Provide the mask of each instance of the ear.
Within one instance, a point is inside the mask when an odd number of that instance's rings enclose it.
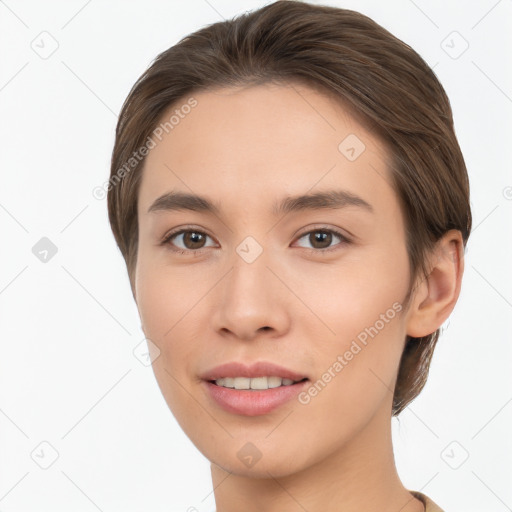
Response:
[[[450,230],[438,241],[429,262],[430,273],[427,277],[421,276],[416,286],[408,313],[407,325],[407,335],[414,337],[422,337],[433,333],[441,326],[451,313],[459,297],[464,266],[464,250],[461,232],[457,230]]]

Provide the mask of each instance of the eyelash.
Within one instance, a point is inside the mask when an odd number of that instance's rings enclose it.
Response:
[[[344,246],[350,244],[351,240],[340,232],[334,229],[321,227],[323,228],[319,228],[311,229],[299,235],[296,240],[299,240],[305,236],[316,232],[329,233],[334,235],[341,239],[341,242],[327,249],[319,249],[303,247],[301,248],[312,254],[319,254],[330,253],[340,248],[340,246]],[[162,240],[160,245],[169,245],[171,251],[180,254],[192,254],[196,255],[201,254],[207,249],[183,249],[171,247],[169,242],[175,237],[181,234],[192,232],[207,236],[207,237],[212,238],[205,232],[189,227],[187,228],[182,228],[176,231],[166,234]]]

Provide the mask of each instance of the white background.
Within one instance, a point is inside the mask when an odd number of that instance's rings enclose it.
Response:
[[[144,339],[122,259],[107,223],[106,201],[93,198],[92,189],[107,180],[117,114],[132,85],[155,57],[187,34],[209,24],[264,5],[263,1],[193,0],[185,2],[157,1],[0,1],[0,173],[0,216],[2,240],[0,251],[0,511],[160,511],[211,510],[214,506],[208,463],[179,428],[162,397],[150,367],[141,364],[132,351]],[[512,510],[511,428],[512,424],[511,348],[512,314],[511,244],[512,204],[511,147],[512,79],[510,71],[512,2],[508,0],[456,1],[399,0],[393,2],[342,0],[323,3],[360,10],[412,46],[433,67],[452,102],[457,135],[469,169],[474,226],[468,247],[462,294],[436,349],[427,386],[418,399],[392,424],[399,474],[408,488],[423,491],[449,512],[497,512]],[[31,249],[42,237],[48,237],[59,250],[47,263],[40,262]],[[37,37],[54,38],[59,48],[45,60],[30,46],[42,45]],[[59,458],[46,470],[38,465],[50,463],[55,450]],[[463,47],[465,39],[470,47],[457,58],[453,58]]]

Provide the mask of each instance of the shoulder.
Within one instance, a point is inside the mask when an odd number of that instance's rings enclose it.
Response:
[[[409,491],[409,492],[422,502],[425,506],[425,512],[444,512],[437,504],[432,501],[429,497],[422,493],[417,491]]]

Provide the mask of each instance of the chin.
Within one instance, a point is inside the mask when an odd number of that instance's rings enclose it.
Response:
[[[279,455],[280,461],[275,455],[265,459],[264,456],[250,467],[237,458],[228,458],[224,452],[220,460],[212,460],[212,463],[217,465],[225,471],[238,476],[253,478],[257,479],[280,478],[286,477],[298,472],[302,469],[295,460],[293,467],[289,462],[280,458],[285,455]]]

